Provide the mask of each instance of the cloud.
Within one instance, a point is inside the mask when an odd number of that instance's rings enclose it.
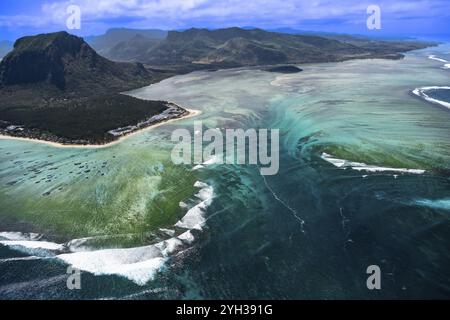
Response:
[[[381,0],[349,0],[345,1],[327,0],[293,0],[289,1],[269,0],[118,0],[43,0],[41,11],[34,15],[0,16],[0,25],[9,27],[26,25],[38,27],[46,26],[64,28],[67,17],[66,9],[70,4],[75,4],[81,7],[83,25],[89,27],[101,25],[121,24],[128,27],[177,29],[193,26],[222,27],[234,25],[240,26],[277,27],[302,27],[324,25],[332,21],[340,21],[342,25],[360,24],[364,26],[367,16],[366,9],[369,4],[376,4],[381,7],[383,19],[402,20],[410,18],[428,19],[449,18],[450,13],[448,0],[399,0],[395,1]]]
[[[47,3],[43,5],[43,12],[55,16],[62,15],[69,4],[78,4],[86,15],[98,18],[103,18],[107,16],[134,15],[152,18],[157,17],[161,18],[166,17],[170,19],[215,18],[227,18],[233,20],[234,16],[246,15],[251,19],[255,17],[262,18],[270,18],[274,20],[285,17],[303,19],[316,19],[344,17],[351,17],[365,11],[368,5],[373,3],[381,6],[386,13],[399,15],[420,13],[424,16],[448,14],[448,0],[432,0],[364,1],[308,0],[294,0],[288,1],[268,0],[148,0],[68,0]]]

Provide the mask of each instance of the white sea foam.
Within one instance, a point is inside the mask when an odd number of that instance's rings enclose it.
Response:
[[[101,235],[97,236],[80,238],[71,240],[72,241],[67,242],[65,246],[72,252],[88,251],[92,251],[93,244],[92,246],[92,244],[100,240],[122,239],[124,238],[131,237],[135,234],[117,234],[115,235]]]
[[[429,55],[428,58],[433,60],[445,63],[450,62],[444,59],[440,58],[439,58],[434,55]]]
[[[450,61],[440,58],[438,58],[434,55],[429,55],[428,58],[433,60],[445,63],[443,67],[441,68],[446,69],[450,69],[450,63],[449,63]]]
[[[442,105],[443,106],[450,109],[450,103],[448,102],[429,97],[426,93],[426,91],[433,90],[437,90],[441,89],[450,90],[450,87],[446,86],[438,87],[440,86],[429,86],[431,87],[427,87],[417,88],[411,92],[415,93],[414,94],[430,102]]]
[[[215,155],[210,157],[208,160],[204,161],[202,165],[205,166],[216,164],[222,164],[224,162],[222,153],[219,155]]]
[[[277,87],[282,87],[280,86],[286,85],[287,79],[288,81],[290,77],[289,77],[286,75],[280,75],[282,76],[277,76],[274,80],[270,82],[270,85]]]
[[[158,270],[162,267],[166,259],[156,245],[125,249],[109,249],[84,252],[79,252],[59,255],[57,258],[71,265],[75,268],[92,273],[95,275],[118,275],[123,276],[140,285],[144,285],[147,282],[153,279]]]
[[[188,229],[193,229],[202,230],[203,227],[206,221],[204,214],[207,208],[212,202],[214,195],[214,188],[202,182],[197,181],[194,186],[198,188],[202,188],[196,195],[196,197],[203,201],[201,202],[189,210],[183,218],[175,224],[176,227]]]
[[[193,229],[202,230],[203,227],[206,221],[205,216],[204,218],[204,213],[210,202],[208,200],[204,201],[203,201],[189,210],[183,218],[175,224],[176,227],[188,229]]]
[[[364,171],[373,173],[378,172],[393,172],[404,173],[417,174],[421,174],[425,173],[425,170],[419,169],[394,168],[377,166],[373,165],[368,165],[364,163],[354,162],[343,159],[336,158],[324,152],[321,157],[321,158],[339,168],[343,169],[350,168],[354,170],[360,171]]]
[[[179,206],[181,209],[185,209],[189,207],[188,206],[185,202],[181,201],[180,203],[179,201]]]
[[[352,166],[352,169],[359,171],[376,172],[382,172],[386,171],[391,172],[407,173],[416,174],[421,174],[425,173],[425,170],[419,169],[415,169],[397,168],[383,167],[367,165],[363,165],[365,166]],[[394,175],[394,177],[398,177],[398,175]]]
[[[439,199],[435,200],[429,199],[416,199],[414,202],[414,204],[433,208],[440,209],[450,210],[450,198],[445,198],[447,199]]]
[[[31,256],[46,257],[52,257],[66,250],[66,246],[62,244],[58,244],[53,242],[45,241],[41,240],[44,235],[33,233],[9,232],[0,232],[0,239],[6,239],[4,240],[0,240],[0,245],[6,246],[11,249],[27,254]]]
[[[178,248],[184,244],[183,239],[174,238],[162,241],[156,244],[147,246],[124,249],[111,249],[84,251],[78,251],[56,255],[55,258],[61,260],[77,269],[92,273],[95,275],[116,275],[125,277],[139,285],[143,285],[154,278],[154,277],[168,259],[170,254],[176,252]],[[40,241],[15,241],[7,240],[5,241],[0,241],[0,244],[4,245],[22,252],[32,253],[38,255],[44,251],[50,253],[59,253],[67,247],[70,248],[70,245],[57,244],[52,242]],[[69,242],[74,246],[82,241],[90,238],[76,239]],[[38,259],[34,257],[19,258],[22,260]]]
[[[74,239],[70,241],[66,245],[71,252],[76,252],[91,251],[92,249],[89,243],[92,240],[107,239],[112,237],[110,236],[98,236],[96,237],[88,237],[76,239]]]
[[[80,251],[79,246],[86,240],[91,238],[76,239],[71,241],[66,245],[43,241],[24,241],[26,240],[14,241],[10,240],[0,241],[0,244],[8,246],[19,251],[37,254],[42,250],[54,253],[59,253],[67,247],[75,250],[74,252],[56,255],[55,258],[61,260],[77,269],[91,273],[95,275],[115,275],[122,276],[134,282],[139,285],[143,285],[154,278],[155,276],[172,254],[178,251],[182,246],[191,244],[194,239],[189,230],[178,237],[173,237],[155,244],[141,247],[122,249],[108,249],[100,250]],[[19,258],[22,260],[39,259],[33,255],[32,257]],[[0,262],[8,262],[12,259],[7,260],[0,260]]]
[[[0,259],[0,263],[12,262],[23,261],[39,260],[43,258],[35,256],[28,256],[26,257],[18,257],[10,258]]]
[[[82,241],[91,238],[76,239],[69,242],[72,246],[43,241],[14,241],[10,240],[0,241],[0,244],[5,245],[22,252],[39,255],[42,251],[50,253],[59,253],[66,248],[75,248],[75,252],[56,255],[49,255],[70,265],[77,269],[91,273],[95,275],[116,275],[124,277],[134,282],[139,285],[143,285],[154,278],[158,271],[162,269],[165,263],[170,257],[170,255],[178,251],[182,246],[191,244],[194,239],[189,230],[178,237],[173,237],[155,244],[141,247],[122,249],[108,249],[100,250],[80,251],[78,246]],[[33,256],[22,258],[14,258],[14,261],[24,260],[39,259],[39,257]],[[12,259],[5,259],[0,262],[5,262],[12,261]]]
[[[195,171],[203,169],[208,166],[216,164],[223,164],[223,155],[216,155],[212,156],[201,164],[195,165],[192,169],[192,171]]]
[[[194,81],[200,81],[204,79],[207,79],[209,75],[202,75],[198,73],[193,73],[189,76],[184,76],[179,78],[177,77],[173,79],[173,84],[176,85],[183,84]]]
[[[180,239],[176,238],[172,238],[167,240],[166,240],[155,245],[160,251],[164,257],[166,257],[175,252],[183,245],[183,243]]]
[[[199,188],[206,188],[209,186],[207,185],[208,184],[199,181],[195,182],[194,187]]]
[[[160,228],[159,230],[163,232],[169,236],[173,237],[175,234],[175,230],[170,229]]]
[[[191,244],[194,239],[189,230],[178,237],[173,237],[155,244],[147,246],[123,249],[108,249],[83,252],[78,252],[58,255],[56,258],[61,260],[77,269],[89,272],[95,275],[115,275],[122,276],[134,282],[139,285],[144,285],[149,281],[153,280],[156,275],[163,267],[172,254],[176,253],[186,244]]]

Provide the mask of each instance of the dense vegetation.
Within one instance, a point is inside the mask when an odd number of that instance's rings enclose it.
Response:
[[[11,124],[17,124],[25,127],[25,130],[18,129],[10,132],[12,135],[32,138],[36,138],[63,143],[70,143],[85,144],[89,143],[100,144],[112,141],[114,137],[106,132],[110,130],[136,123],[160,113],[166,109],[166,103],[162,101],[146,101],[119,94],[76,99],[56,100],[47,103],[45,107],[39,106],[29,106],[1,109],[1,117],[3,121],[0,126],[3,131]]]

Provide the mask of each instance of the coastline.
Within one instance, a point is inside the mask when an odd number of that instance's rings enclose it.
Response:
[[[37,143],[43,144],[57,148],[93,149],[107,148],[120,143],[128,138],[148,130],[179,120],[187,119],[196,116],[201,115],[202,111],[194,109],[190,109],[182,107],[173,102],[167,101],[168,104],[173,104],[189,113],[187,115],[158,122],[126,134],[113,141],[102,144],[91,144],[61,143],[48,140],[7,135],[0,133],[0,140],[12,140]],[[421,49],[414,49],[402,53],[390,54],[383,56],[361,56],[349,57],[332,61],[320,62],[303,62],[288,64],[297,67],[306,64],[315,64],[336,63],[345,62],[353,60],[369,60],[373,59],[392,60],[396,60],[404,58],[404,53],[406,53]],[[281,67],[287,65],[283,63],[284,64],[266,65],[244,66],[214,69],[214,71],[234,70],[239,70],[258,69],[262,71],[273,72],[263,69],[269,67]],[[423,99],[424,97],[417,93],[416,90],[426,88],[418,88],[411,93]],[[444,105],[439,101],[430,101],[435,99],[424,99],[435,104]],[[163,81],[177,75],[183,75],[181,74],[177,74],[167,78],[163,78],[159,82]],[[192,73],[200,71],[209,71],[207,70],[194,70],[188,73]],[[137,89],[126,91],[129,93]],[[302,72],[303,70],[299,68],[298,72]],[[436,45],[430,45],[426,47],[432,47]],[[444,67],[450,66],[449,64]],[[446,104],[445,107],[449,108]]]
[[[182,120],[197,116],[203,113],[200,110],[183,108],[189,113],[183,116],[166,120],[161,121],[150,125],[138,130],[129,133],[122,136],[116,140],[103,144],[65,144],[44,140],[22,137],[18,137],[0,134],[0,140],[12,140],[37,143],[43,144],[57,148],[66,148],[89,149],[96,149],[107,148],[116,145],[133,136],[144,132],[151,129],[180,120]]]

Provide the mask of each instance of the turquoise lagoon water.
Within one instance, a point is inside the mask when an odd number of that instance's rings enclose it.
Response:
[[[409,53],[403,61],[358,60],[341,63],[302,65],[303,73],[285,75],[250,69],[198,72],[176,77],[130,93],[144,99],[166,99],[202,111],[202,115],[145,131],[109,148],[99,149],[61,149],[36,143],[0,139],[0,298],[85,298],[89,299],[248,298],[308,299],[383,298],[448,298],[450,294],[450,220],[450,110],[413,93],[417,88],[450,86],[450,70],[443,68],[444,63],[428,57],[449,58],[450,45]],[[170,162],[171,132],[178,127],[193,130],[194,121],[200,121],[207,128],[280,128],[280,170],[277,175],[263,177],[256,166],[210,165],[194,170],[192,166],[176,166]],[[379,264],[382,272],[382,291],[369,291],[366,286],[366,267]],[[82,269],[82,289],[69,291],[66,286],[68,264]]]

